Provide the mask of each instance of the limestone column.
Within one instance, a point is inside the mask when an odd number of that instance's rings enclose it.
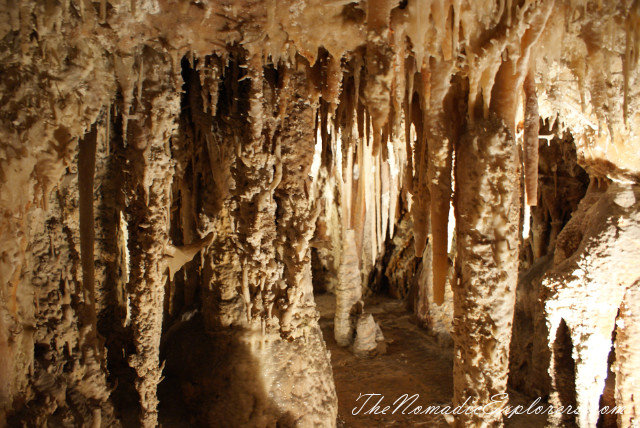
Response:
[[[633,367],[637,367],[633,357],[635,344],[633,324],[626,324],[634,317],[629,312],[636,290],[639,273],[636,266],[639,255],[637,237],[640,232],[640,207],[637,201],[640,195],[635,185],[610,183],[605,190],[594,181],[569,222],[558,236],[555,251],[554,266],[543,281],[545,300],[545,316],[549,329],[551,356],[550,374],[552,386],[550,402],[556,406],[563,405],[568,392],[562,379],[567,369],[558,363],[556,334],[564,321],[572,346],[569,365],[574,365],[575,401],[580,410],[574,419],[581,428],[595,427],[600,416],[599,407],[608,371],[608,358],[612,345],[611,339],[620,307],[619,335],[616,339],[618,365],[616,369],[617,405],[630,402],[629,388],[634,384]],[[551,418],[550,423],[563,426],[562,418]],[[630,421],[633,410],[622,415],[622,421]]]
[[[189,403],[202,413],[196,416],[203,424],[237,426],[304,426],[335,427],[337,414],[337,403],[329,358],[318,323],[318,316],[312,294],[310,241],[313,235],[321,201],[315,198],[317,190],[309,174],[313,158],[315,139],[314,126],[317,103],[307,85],[306,66],[300,63],[298,68],[264,66],[261,54],[253,54],[249,46],[246,51],[238,51],[221,83],[221,96],[214,122],[214,138],[226,137],[209,147],[230,146],[233,152],[228,196],[211,222],[216,235],[205,259],[206,298],[203,303],[206,337],[202,338],[208,351],[202,358],[197,375],[183,383],[184,387],[197,392],[198,399]]]
[[[627,290],[622,303],[617,321],[615,348],[616,358],[615,366],[616,382],[616,407],[624,409],[622,414],[618,416],[618,426],[622,428],[631,428],[637,426],[640,422],[640,397],[638,393],[640,389],[640,284],[638,281]]]
[[[141,410],[140,422],[143,427],[156,427],[158,423],[158,407],[157,389],[162,373],[159,351],[162,329],[164,296],[167,277],[167,245],[169,241],[171,187],[174,169],[170,149],[170,139],[175,130],[177,114],[179,110],[179,94],[170,65],[162,55],[150,49],[145,49],[144,54],[137,58],[140,70],[150,70],[138,82],[139,98],[134,101],[134,112],[127,124],[128,156],[131,162],[128,174],[126,211],[129,234],[130,274],[128,286],[131,309],[131,322],[136,353],[129,357],[129,364],[137,373],[135,385],[140,397]]]
[[[518,267],[518,231],[520,207],[517,145],[503,122],[495,118],[474,124],[462,139],[457,150],[456,181],[457,268],[459,281],[454,288],[454,405],[461,405],[468,397],[480,404],[489,404],[492,396],[506,392],[511,328],[514,310]],[[459,415],[455,426],[502,426],[502,415],[498,412],[492,414]]]

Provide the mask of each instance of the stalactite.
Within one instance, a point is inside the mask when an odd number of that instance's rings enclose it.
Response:
[[[212,232],[202,239],[198,239],[186,245],[178,247],[168,244],[164,254],[168,257],[167,267],[169,272],[169,278],[172,282],[175,274],[178,271],[188,262],[192,260],[195,255],[204,248],[210,245],[213,239],[213,234]]]
[[[387,165],[387,170],[384,177],[388,184],[388,217],[386,221],[387,225],[388,236],[391,240],[395,235],[396,212],[398,208],[398,202],[402,188],[402,181],[398,179],[398,176],[402,174],[402,166],[404,163],[401,159],[400,147],[404,147],[404,144],[398,142],[398,137],[395,137],[390,151],[389,162]]]
[[[185,178],[179,179],[180,203],[180,227],[182,234],[183,242],[193,242],[196,238],[195,232],[196,228],[194,212],[195,212],[194,195],[191,191],[191,186],[188,185]],[[193,302],[195,296],[197,284],[195,283],[196,277],[185,278],[184,301],[185,306],[190,306]],[[171,272],[175,273],[175,271],[170,269]]]
[[[97,331],[96,296],[95,283],[95,272],[94,249],[95,234],[94,223],[94,181],[97,139],[97,129],[95,124],[79,144],[78,165],[79,216],[80,245],[83,286],[88,304],[86,316],[88,321],[91,325],[91,335],[95,342]]]
[[[405,145],[405,149],[407,156],[406,177],[403,176],[407,192],[413,192],[414,158],[414,152],[413,148],[414,142],[411,135],[411,126],[413,122],[413,104],[414,90],[413,88],[414,72],[415,65],[412,58],[406,60],[408,63],[406,68],[407,72],[405,76],[407,90],[406,94],[404,98],[403,109],[405,130],[404,135]]]
[[[444,301],[445,284],[449,267],[448,256],[448,223],[449,209],[452,189],[451,181],[452,156],[454,135],[452,130],[454,126],[446,126],[447,121],[452,122],[456,116],[452,106],[445,106],[445,97],[449,89],[452,70],[452,63],[443,63],[433,68],[430,79],[430,88],[429,107],[425,114],[425,129],[428,148],[427,174],[431,198],[430,209],[430,229],[432,240],[431,247],[432,251],[433,297],[435,303],[441,305]]]
[[[343,160],[345,167],[343,174],[343,180],[341,188],[341,206],[342,228],[342,234],[344,235],[347,229],[354,227],[352,221],[352,210],[353,190],[354,186],[353,181],[353,146],[349,142],[345,142],[347,146],[346,157],[346,161]]]
[[[373,164],[372,169],[374,170],[373,197],[375,205],[375,216],[373,220],[375,224],[375,239],[372,244],[374,251],[373,263],[374,265],[378,254],[381,254],[383,250],[384,238],[382,234],[382,211],[381,200],[382,196],[381,179],[382,168],[381,155],[373,158]]]
[[[539,123],[538,104],[535,86],[535,76],[532,68],[530,69],[524,81],[525,103],[524,136],[523,135],[524,147],[524,168],[525,180],[526,202],[529,206],[536,206],[538,197],[537,195],[538,177],[538,145]]]
[[[625,123],[628,121],[629,87],[630,76],[636,68],[640,54],[640,32],[638,29],[640,22],[640,3],[635,1],[627,17],[625,24],[625,53],[623,63],[623,115]]]
[[[427,244],[430,220],[429,219],[430,212],[428,208],[430,204],[430,197],[429,188],[427,180],[427,145],[424,132],[423,115],[418,101],[411,102],[411,121],[415,128],[416,132],[415,150],[414,155],[415,169],[412,192],[414,199],[412,210],[414,233],[415,253],[420,258]]]
[[[377,247],[376,240],[376,206],[375,197],[376,190],[375,181],[374,166],[375,158],[373,154],[373,143],[375,136],[371,134],[374,130],[371,116],[367,114],[365,139],[363,145],[363,161],[360,172],[360,183],[361,181],[364,197],[364,208],[362,246],[362,258],[363,262],[362,269],[368,272],[375,263]]]
[[[107,369],[111,378],[119,378],[118,385],[110,384],[110,400],[117,403],[124,391],[133,391],[133,377],[124,377],[121,373],[132,373],[127,361],[126,348],[130,338],[128,324],[128,302],[126,288],[128,277],[127,229],[124,213],[123,183],[124,175],[123,161],[125,154],[121,133],[121,116],[117,113],[111,113],[117,109],[113,105],[106,108],[107,114],[101,117],[96,124],[97,130],[97,140],[94,185],[95,235],[95,302],[98,320],[99,346],[104,342],[104,352],[100,347],[102,367]],[[106,413],[101,416],[106,424]]]
[[[390,171],[391,165],[395,159],[391,156],[388,162],[381,162],[380,167],[380,206],[381,212],[380,223],[381,221],[380,229],[379,254],[384,252],[383,246],[387,239],[392,237],[393,226],[390,226],[389,223],[394,221],[394,216],[395,206],[391,204],[390,199],[393,198],[395,203],[396,194],[392,193],[392,188],[395,183],[391,182]]]
[[[358,254],[362,254],[364,234],[364,227],[366,211],[366,191],[365,182],[366,178],[365,167],[365,146],[364,137],[359,135],[357,139],[356,156],[354,160],[354,170],[357,166],[358,175],[357,179],[354,178],[353,183],[356,187],[352,194],[354,198],[352,203],[352,207],[350,223],[355,232],[355,238]]]
[[[392,62],[394,54],[388,44],[382,41],[386,36],[389,24],[389,15],[392,1],[388,0],[372,0],[367,5],[367,28],[372,39],[367,44],[365,60],[366,66],[366,79],[363,93],[366,101],[366,106],[371,118],[373,136],[372,141],[372,147],[373,157],[377,156],[382,146],[387,141],[382,141],[381,133],[389,119],[391,98]]]
[[[519,90],[522,85],[529,70],[532,52],[545,29],[547,22],[555,4],[554,0],[544,2],[542,7],[530,9],[522,8],[522,13],[526,13],[526,22],[528,26],[521,38],[514,42],[520,51],[520,56],[514,61],[504,61],[500,63],[495,78],[495,85],[491,88],[490,110],[503,119],[513,135],[515,135],[515,120]]]
[[[122,135],[125,136],[125,142],[126,144],[127,129],[130,110],[133,103],[134,97],[133,67],[135,58],[131,55],[128,56],[114,55],[114,72],[117,78],[118,84],[122,93],[123,99],[122,113],[124,118],[122,122]]]
[[[137,373],[136,388],[139,394],[141,407],[140,422],[143,427],[155,427],[158,423],[158,411],[157,386],[161,379],[162,367],[159,356],[167,262],[164,256],[168,241],[170,194],[173,171],[169,142],[176,126],[176,116],[179,109],[179,99],[175,81],[167,61],[158,53],[148,49],[145,53],[147,65],[163,70],[164,75],[153,80],[149,77],[144,80],[144,88],[136,101],[135,109],[138,119],[130,121],[128,128],[131,134],[129,152],[131,164],[127,213],[129,228],[130,277],[128,286],[131,302],[131,320],[136,353],[129,357],[129,364]]]

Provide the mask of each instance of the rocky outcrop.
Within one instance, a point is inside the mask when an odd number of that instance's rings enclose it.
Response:
[[[571,343],[571,354],[563,357],[575,366],[575,392],[566,391],[567,384],[560,382],[560,375],[565,369],[557,355],[557,347],[551,345],[551,362],[552,402],[561,406],[564,397],[574,394],[576,403],[581,409],[575,421],[582,427],[596,426],[599,415],[599,402],[607,375],[608,356],[612,346],[611,339],[619,309],[627,292],[632,294],[638,277],[637,271],[628,268],[637,257],[636,241],[639,233],[637,191],[634,186],[612,183],[604,190],[594,180],[572,219],[558,236],[553,268],[543,282],[547,295],[545,309],[550,344],[559,342],[559,331],[562,324]],[[616,379],[626,380],[633,376],[630,372],[624,373],[628,366],[621,364],[618,369]],[[628,420],[633,416],[633,404],[626,407],[622,418]],[[624,352],[626,340],[623,333],[620,337],[620,350]]]

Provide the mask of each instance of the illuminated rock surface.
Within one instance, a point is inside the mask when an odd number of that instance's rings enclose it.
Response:
[[[482,402],[509,390],[581,407],[578,417],[550,417],[548,423],[595,427],[605,383],[616,390],[605,399],[625,409],[616,419],[623,428],[638,425],[638,285],[640,281],[640,85],[640,2],[591,0],[489,1],[453,0],[270,0],[260,1],[118,0],[2,1],[0,8],[0,426],[172,426],[179,422],[202,426],[337,426],[343,368],[332,365],[325,340],[374,360],[386,349],[375,320],[365,303],[382,292],[403,300],[415,323],[436,338],[443,356],[452,354],[453,376],[439,401],[459,405],[469,397]],[[335,293],[334,326],[321,330],[313,291]],[[458,416],[448,421],[457,426],[502,426],[502,416]]]

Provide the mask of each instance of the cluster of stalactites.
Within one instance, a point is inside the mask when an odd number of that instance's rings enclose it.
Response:
[[[448,265],[449,209],[453,191],[452,173],[455,145],[464,126],[494,115],[504,122],[514,139],[523,144],[526,200],[529,206],[537,203],[537,152],[539,119],[536,82],[536,62],[562,61],[562,55],[551,39],[559,34],[563,38],[568,17],[578,14],[586,15],[593,5],[548,0],[537,2],[439,0],[398,2],[387,0],[375,0],[363,5],[343,2],[327,5],[311,3],[297,17],[301,22],[317,9],[335,15],[347,37],[340,41],[326,33],[307,34],[273,1],[264,3],[264,14],[253,12],[263,31],[247,30],[243,38],[256,40],[241,42],[249,57],[243,79],[262,80],[266,69],[304,69],[307,76],[309,96],[315,112],[315,124],[322,168],[339,177],[344,230],[354,230],[365,273],[382,252],[385,240],[392,236],[399,209],[412,210],[416,254],[421,256],[430,241],[435,302],[442,303]],[[194,52],[186,56],[201,77],[203,111],[215,117],[219,83],[229,69],[230,49],[215,48],[220,53],[214,65]],[[141,90],[145,63],[139,58],[116,55],[113,63],[123,96],[125,116]],[[619,6],[630,10],[625,19],[626,39],[624,54],[624,106],[626,119],[628,85],[638,57],[637,7]],[[256,130],[262,122],[262,113],[257,110],[249,114]],[[549,18],[553,10],[564,18]],[[245,12],[231,8],[235,15]],[[255,43],[264,38],[265,46]],[[280,107],[279,121],[285,109]],[[282,107],[288,100],[279,100]],[[230,183],[218,178],[216,182]]]
[[[310,80],[322,97],[317,114],[316,133],[321,149],[322,166],[340,176],[343,233],[353,229],[364,272],[382,252],[385,240],[393,235],[394,224],[400,209],[412,210],[416,254],[421,257],[430,238],[435,303],[442,304],[448,267],[449,213],[452,194],[454,148],[467,119],[471,122],[494,115],[504,122],[515,141],[517,113],[523,87],[526,95],[524,126],[527,201],[532,205],[536,204],[537,136],[538,114],[532,51],[545,27],[554,3],[515,5],[499,2],[498,9],[478,22],[470,22],[471,6],[459,2],[409,2],[406,8],[391,8],[396,5],[387,1],[369,2],[367,9],[369,39],[365,46],[339,60],[326,51],[321,51],[312,67]],[[470,30],[493,34],[484,45],[470,36]]]

